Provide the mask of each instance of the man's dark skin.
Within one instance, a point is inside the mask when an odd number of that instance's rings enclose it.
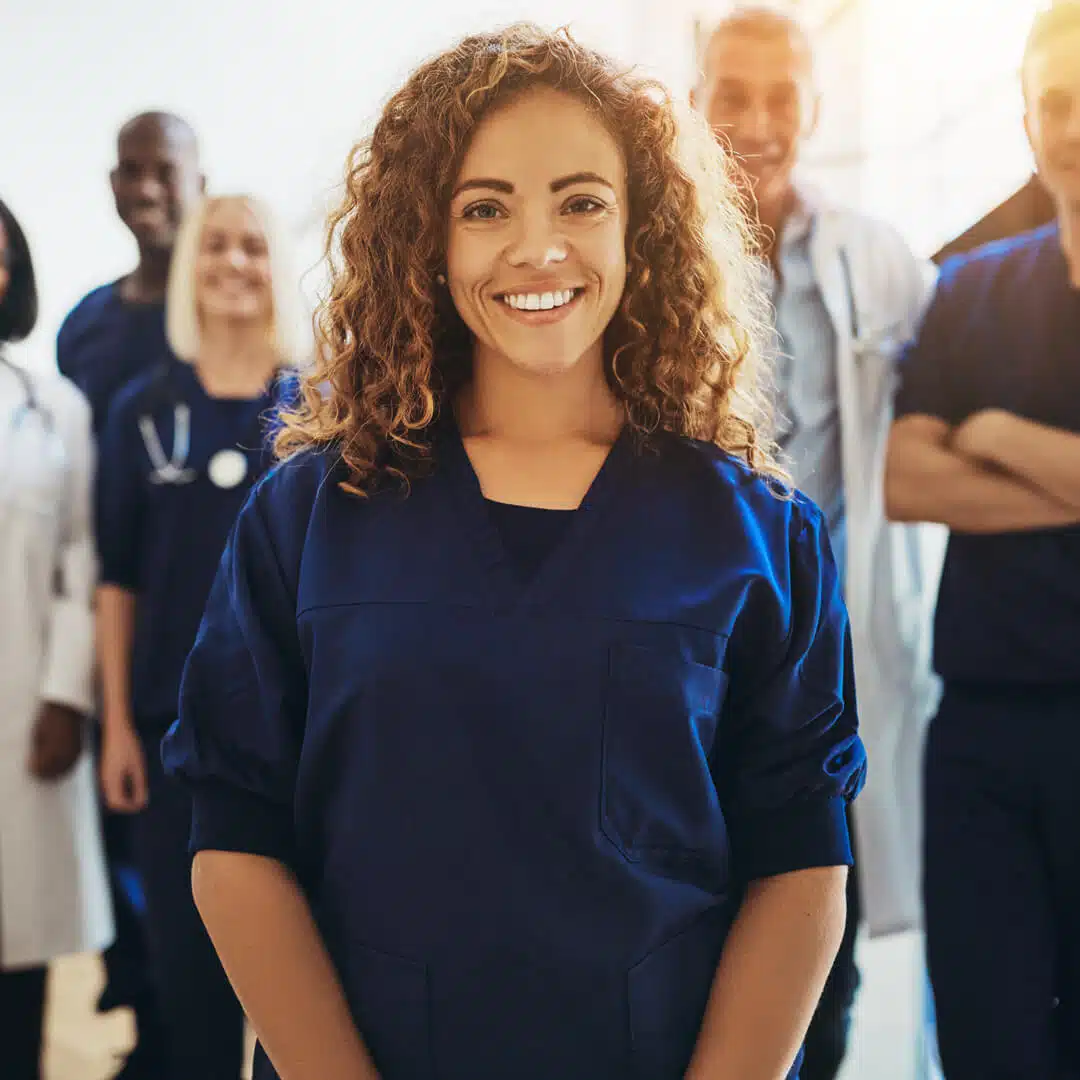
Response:
[[[139,115],[124,125],[118,136],[117,163],[110,176],[117,213],[136,239],[139,251],[139,264],[120,284],[120,295],[126,303],[160,303],[164,299],[170,261],[177,231],[186,211],[205,190],[205,179],[199,170],[196,138],[190,127],[181,119],[166,113],[149,112]]]
[[[119,298],[134,316],[140,308],[158,307],[164,302],[171,258],[180,222],[205,190],[205,180],[199,168],[197,140],[192,128],[181,118],[162,112],[145,112],[128,121],[117,135],[117,162],[109,176],[117,214],[134,236],[138,249],[138,264],[118,285]],[[161,1023],[146,975],[147,962],[138,921],[139,916],[115,871],[129,862],[129,836],[107,815],[104,832],[117,920],[117,941],[104,954],[107,982],[98,1006],[103,1012],[125,1005],[134,1009],[139,1040],[115,1080],[161,1080],[167,1069]],[[31,751],[31,768],[39,775],[57,770],[70,754],[72,724],[65,729],[60,719],[44,712]],[[122,384],[110,385],[106,379],[99,408],[106,410],[111,394]],[[80,373],[92,382],[92,372]],[[84,729],[81,722],[77,728],[80,738]],[[91,389],[83,387],[93,403]]]

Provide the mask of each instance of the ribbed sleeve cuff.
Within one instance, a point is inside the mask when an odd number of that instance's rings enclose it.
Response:
[[[192,854],[205,850],[231,851],[259,855],[275,859],[291,867],[295,857],[295,834],[291,808],[279,805],[242,789],[220,784],[201,783],[192,789],[193,813],[189,848]]]
[[[853,859],[846,813],[846,800],[842,795],[829,798],[795,802],[782,808],[737,818],[731,822],[732,844],[735,863],[740,877],[749,881],[814,867],[852,865]]]

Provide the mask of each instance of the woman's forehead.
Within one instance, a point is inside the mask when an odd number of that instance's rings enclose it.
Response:
[[[625,169],[622,151],[596,110],[569,94],[545,87],[531,90],[489,113],[478,124],[462,163],[459,180],[481,176],[509,181],[514,184],[547,183],[553,178],[580,172],[594,172],[615,182],[622,179]]]
[[[263,231],[257,216],[250,206],[242,199],[223,198],[208,208],[204,225],[204,229],[226,229],[261,235]]]

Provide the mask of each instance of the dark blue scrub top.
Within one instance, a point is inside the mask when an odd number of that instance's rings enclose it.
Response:
[[[91,405],[95,432],[99,433],[104,425],[110,404],[119,390],[139,374],[156,367],[172,355],[166,340],[163,303],[145,304],[128,303],[121,299],[119,281],[94,289],[71,311],[62,324],[57,339],[57,363],[60,371],[82,390]]]
[[[208,397],[192,366],[173,361],[136,379],[116,397],[102,435],[97,478],[96,525],[103,581],[137,593],[132,680],[133,707],[140,729],[162,733],[176,717],[180,679],[231,527],[252,486],[271,461],[264,447],[268,414],[273,409],[282,379],[256,399],[229,399]],[[183,402],[191,408],[191,447],[187,465],[194,471],[191,482],[180,485],[153,482],[151,458],[139,426],[140,417],[151,418],[167,458],[173,451],[175,404]],[[233,488],[220,488],[209,478],[208,463],[219,450],[240,448],[247,461],[247,476]]]
[[[295,868],[340,976],[355,1019],[385,1080],[678,1080],[689,1062],[724,942],[748,880],[805,868],[851,862],[844,807],[862,785],[866,758],[858,736],[846,615],[821,513],[801,497],[784,501],[739,463],[708,445],[661,435],[642,453],[626,430],[532,580],[517,573],[453,423],[443,423],[432,474],[414,482],[407,498],[387,490],[362,500],[336,486],[343,474],[330,456],[307,453],[275,469],[250,497],[232,533],[183,682],[180,719],[163,742],[166,768],[194,792],[193,849],[235,850],[277,858]],[[276,1076],[260,1052],[258,1080]]]
[[[903,362],[896,414],[927,414],[957,425],[982,408],[999,408],[1046,425],[1080,433],[1080,291],[1071,288],[1057,224],[982,248],[945,263],[938,289],[918,338]],[[1080,527],[989,535],[951,534],[938,599],[935,635],[935,667],[946,680],[986,683],[1080,683]]]

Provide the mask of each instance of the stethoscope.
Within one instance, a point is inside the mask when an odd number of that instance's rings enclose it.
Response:
[[[53,413],[39,399],[29,374],[0,353],[0,365],[12,373],[20,385],[23,396],[23,402],[15,411],[11,422],[14,429],[19,430],[26,419],[36,416],[48,436],[56,435]]]
[[[31,436],[31,444],[22,444],[18,454],[18,470],[41,468],[42,463],[55,468],[65,476],[71,463],[67,446],[57,430],[53,413],[39,398],[30,375],[0,352],[0,367],[10,372],[18,382],[24,399],[13,412],[10,422],[12,435],[18,440],[15,445],[19,446],[25,433]],[[14,473],[8,477],[9,483],[14,483]]]
[[[191,408],[186,402],[176,401],[173,407],[173,435],[171,453],[167,455],[151,413],[140,414],[137,422],[141,437],[152,467],[148,480],[155,486],[186,486],[198,477],[198,471],[188,466],[191,444]],[[225,490],[237,487],[246,478],[249,466],[246,455],[234,447],[217,451],[210,459],[207,466],[208,478],[215,487]],[[167,369],[161,376],[167,380],[169,376]]]
[[[184,403],[175,403],[174,408],[174,427],[172,453],[167,457],[153,418],[147,413],[138,417],[138,427],[153,470],[149,475],[149,481],[156,486],[167,485],[182,486],[192,482],[197,476],[195,469],[186,466],[190,451],[190,430],[191,420],[190,407]]]

